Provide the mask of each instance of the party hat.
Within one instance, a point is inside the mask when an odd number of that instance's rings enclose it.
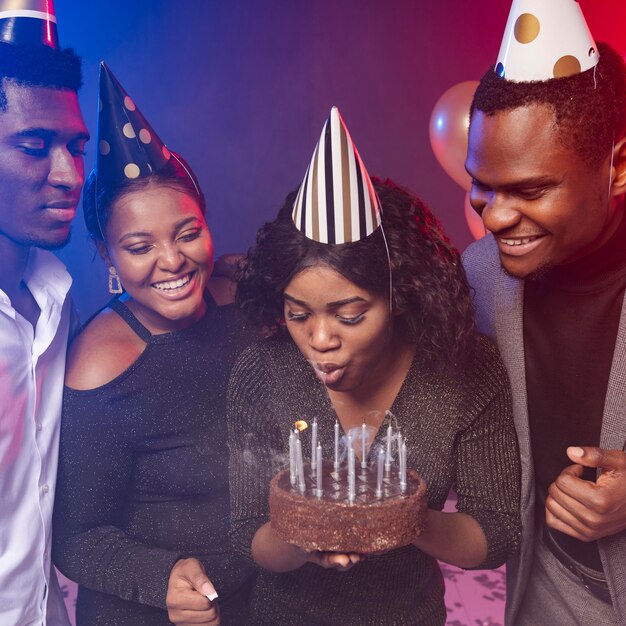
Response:
[[[17,45],[46,45],[53,49],[58,49],[59,45],[55,12],[52,0],[0,0],[0,41]]]
[[[498,75],[513,82],[544,80],[569,76],[583,72],[595,66],[599,59],[597,47],[588,27],[577,0],[513,0],[495,70]]]
[[[107,66],[103,61],[100,66],[99,101],[99,111],[97,131],[98,148],[96,158],[96,170],[99,182],[113,184],[125,179],[143,178],[160,169],[170,160],[171,154]]]
[[[357,241],[369,235],[380,225],[381,205],[370,178],[337,108],[333,107],[323,129],[293,207],[293,221],[297,228],[310,239],[323,243],[339,244]]]

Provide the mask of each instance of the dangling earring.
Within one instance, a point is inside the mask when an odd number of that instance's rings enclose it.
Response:
[[[119,276],[114,266],[110,265],[109,268],[109,274],[108,285],[109,293],[114,294],[119,294],[123,292],[123,290]]]

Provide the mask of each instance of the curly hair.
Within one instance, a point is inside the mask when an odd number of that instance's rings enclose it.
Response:
[[[14,45],[0,41],[0,110],[6,111],[7,103],[6,94],[4,90],[4,80],[10,80],[19,85],[30,87],[45,87],[55,89],[64,89],[78,92],[82,84],[82,76],[81,59],[71,48],[59,49],[53,49],[44,45]]]
[[[114,184],[106,185],[99,181],[95,169],[90,172],[83,190],[83,214],[86,226],[92,240],[99,241],[104,241],[104,232],[109,220],[112,206],[118,199],[127,194],[156,185],[170,187],[190,196],[196,200],[203,214],[206,214],[206,202],[196,177],[188,163],[177,153],[172,152],[172,156],[166,165],[159,170],[146,177],[133,179],[124,179]]]
[[[541,81],[518,82],[508,81],[499,77],[492,68],[485,73],[476,90],[470,110],[470,120],[476,110],[490,116],[498,112],[536,104],[548,105],[554,112],[561,139],[566,145],[573,147],[588,164],[595,167],[608,155],[613,142],[621,138],[626,131],[626,65],[621,55],[607,44],[598,41],[599,61],[596,67],[572,76]]]
[[[450,243],[437,220],[420,199],[388,180],[383,181],[373,178],[373,183],[382,205],[382,227],[358,242],[335,245],[322,244],[309,239],[294,227],[291,215],[296,192],[290,194],[275,220],[264,224],[258,231],[256,242],[241,263],[237,275],[238,283],[236,301],[251,322],[275,334],[283,323],[283,292],[294,276],[307,267],[325,265],[336,271],[360,288],[378,294],[389,295],[389,264],[385,242],[386,237],[391,262],[392,290],[391,303],[396,316],[395,332],[408,341],[415,343],[424,363],[439,365],[462,362],[473,353],[477,335],[469,290],[458,252]]]

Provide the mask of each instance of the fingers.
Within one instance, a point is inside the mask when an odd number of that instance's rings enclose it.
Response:
[[[196,610],[180,608],[168,608],[168,619],[177,626],[196,625],[215,626],[219,626],[220,622],[220,618],[217,604],[213,604],[210,608],[203,610]],[[209,601],[205,599],[206,603]]]
[[[593,534],[589,532],[590,528],[578,517],[572,511],[581,505],[572,499],[566,497],[564,500],[568,503],[569,509],[551,495],[550,494],[546,500],[546,522],[547,526],[576,538],[582,541],[587,542],[594,540]]]
[[[364,559],[364,556],[354,553],[347,553],[325,552],[319,551],[317,552],[312,552],[309,556],[309,561],[313,562],[322,567],[330,569],[335,569],[339,571],[347,571]]]
[[[215,588],[209,579],[207,577],[206,582],[201,584],[200,588],[200,592],[211,602],[218,598],[218,594]]]
[[[195,559],[181,559],[175,564],[170,573],[166,599],[169,620],[177,625],[194,624],[201,624],[209,626],[218,626],[220,622],[218,607],[211,601],[218,597],[214,586],[207,576],[201,563]]]
[[[589,467],[601,468],[603,470],[626,470],[626,453],[620,450],[614,450],[595,447],[567,447],[567,456],[575,463]]]
[[[177,613],[173,615],[172,612],[168,612],[168,619],[177,626],[197,625],[204,626],[218,626],[221,624],[219,613],[216,606],[213,606],[209,611],[201,612],[186,611]]]
[[[626,527],[626,470],[616,469],[624,460],[624,453],[617,450],[604,450],[597,448],[573,449],[569,448],[567,453],[572,457],[580,456],[579,451],[589,462],[592,458],[602,463],[603,470],[595,482],[581,479],[583,465],[575,465],[565,468],[549,488],[546,503],[546,522],[548,526],[584,541],[593,541],[623,531]],[[614,469],[608,469],[609,464]]]

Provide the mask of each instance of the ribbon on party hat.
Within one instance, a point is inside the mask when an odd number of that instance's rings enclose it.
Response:
[[[579,4],[577,0],[513,0],[495,69],[496,73],[507,80],[515,82],[530,81],[541,81],[574,75],[592,68],[598,63],[599,57],[596,44],[590,32]]]
[[[381,222],[381,204],[364,165],[337,108],[333,107],[322,131],[321,136],[294,203],[292,216],[295,226],[309,239],[328,244],[342,244],[360,240],[374,232]]]
[[[0,41],[16,45],[46,45],[55,50],[59,48],[59,44],[55,12],[53,0],[0,0]]]
[[[171,158],[170,152],[150,125],[127,93],[104,62],[100,63],[99,101],[99,110],[97,132],[98,148],[96,158],[96,171],[99,182],[113,185],[125,179],[143,178],[148,176],[162,168]]]

